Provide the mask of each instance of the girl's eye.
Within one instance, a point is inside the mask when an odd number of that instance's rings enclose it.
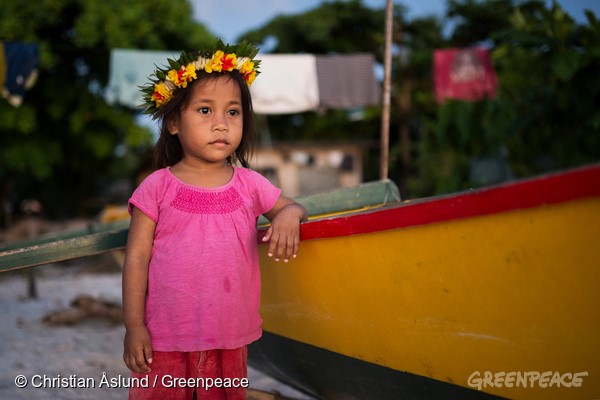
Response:
[[[210,110],[208,107],[202,107],[198,109],[198,112],[201,114],[209,114]]]
[[[233,110],[229,110],[228,112],[230,116],[236,116],[240,114],[240,112],[238,110],[234,109]]]

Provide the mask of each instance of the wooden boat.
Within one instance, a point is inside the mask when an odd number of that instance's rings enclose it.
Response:
[[[323,399],[474,399],[505,398],[522,399],[600,399],[600,164],[592,166],[449,196],[391,204],[313,219],[302,225],[300,256],[288,264],[277,263],[266,256],[266,246],[260,246],[263,285],[262,306],[265,336],[251,347],[249,363],[289,384]]]
[[[373,183],[349,190],[297,199],[308,208],[312,218],[301,226],[301,248],[299,256],[288,264],[276,263],[266,256],[266,246],[261,246],[263,338],[250,347],[250,364],[297,388],[323,399],[575,399],[588,400],[600,398],[600,318],[597,312],[600,306],[600,163],[591,166],[492,187],[452,195],[412,201],[400,201],[397,189],[389,180]],[[19,269],[124,248],[127,235],[127,221],[115,222],[0,249],[0,271]]]

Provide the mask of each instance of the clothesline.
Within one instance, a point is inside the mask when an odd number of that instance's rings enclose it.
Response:
[[[330,108],[346,109],[380,104],[380,89],[375,77],[375,60],[371,54],[326,55],[296,54],[259,54],[256,58],[261,60],[261,74],[251,87],[254,111],[260,114],[280,114],[313,111]],[[106,97],[109,103],[116,103],[134,108],[141,104],[139,86],[145,84],[155,65],[165,65],[167,58],[177,58],[177,52],[114,49],[111,53],[109,82]]]
[[[348,109],[380,104],[380,86],[375,77],[375,61],[373,55],[364,53],[337,55],[287,54],[259,54],[262,74],[251,87],[254,109],[258,114],[281,114],[328,109]],[[436,97],[440,103],[448,99],[472,101],[495,96],[498,82],[487,50],[479,48],[439,49],[434,51],[434,78]],[[145,84],[155,65],[165,65],[167,58],[177,58],[179,52],[124,49],[112,49],[110,53],[109,80],[105,95],[107,102],[137,109],[142,102],[139,86]],[[14,107],[22,103],[25,93],[35,82],[39,60],[39,44],[12,42],[0,42],[0,86],[2,94]]]

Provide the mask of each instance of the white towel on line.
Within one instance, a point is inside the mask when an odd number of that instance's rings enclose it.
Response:
[[[316,56],[307,54],[281,55],[271,54],[267,55],[259,54],[256,58],[261,60],[260,69],[261,73],[251,86],[254,112],[261,114],[279,114],[294,113],[315,110],[319,107],[319,92],[316,67]]]

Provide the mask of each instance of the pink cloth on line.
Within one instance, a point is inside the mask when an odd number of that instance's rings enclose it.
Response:
[[[447,98],[468,101],[473,101],[496,97],[498,83],[496,74],[487,49],[479,48],[467,48],[465,49],[438,49],[434,51],[434,77],[436,97],[439,103],[443,103]]]
[[[257,217],[272,209],[282,192],[258,173],[244,168],[234,168],[233,178],[225,185],[214,188],[202,188],[183,183],[166,168],[155,172],[145,179],[135,191],[129,201],[129,207],[135,206],[157,223],[156,227],[148,277],[148,290],[146,298],[145,322],[151,336],[153,349],[157,351],[202,351],[214,349],[235,349],[246,345],[260,338],[262,320],[259,314],[260,292],[260,276],[257,245]]]

